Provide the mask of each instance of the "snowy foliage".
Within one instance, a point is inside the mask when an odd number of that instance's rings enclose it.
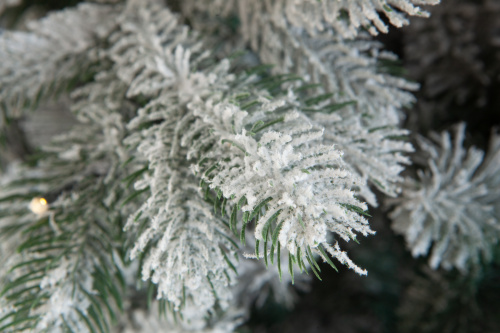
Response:
[[[2,330],[7,332],[19,328],[19,324],[27,321],[28,327],[38,331],[62,332],[68,329],[79,332],[91,331],[86,316],[95,317],[98,312],[102,315],[97,326],[105,325],[121,305],[121,294],[118,283],[120,274],[116,263],[119,258],[116,254],[121,245],[120,239],[123,234],[119,227],[123,218],[132,212],[117,208],[123,199],[120,195],[124,189],[122,181],[124,170],[118,167],[128,158],[120,147],[125,130],[120,113],[128,110],[117,97],[123,98],[123,88],[113,75],[102,71],[97,81],[73,93],[74,111],[82,123],[44,148],[36,169],[21,167],[15,175],[6,174],[0,197],[9,204],[2,204],[0,208],[0,225],[3,236],[12,234],[17,237],[18,243],[9,245],[22,251],[2,267],[2,276],[5,280],[2,302],[11,302],[19,297],[39,300],[34,303],[16,303],[2,319]],[[50,209],[41,215],[28,211],[29,202],[36,196],[44,196]],[[102,302],[109,297],[113,297],[115,303],[107,302],[109,312],[101,310]]]
[[[423,158],[427,158],[426,169],[419,171],[417,180],[408,179],[401,197],[392,201],[395,207],[390,216],[393,220],[393,229],[398,233],[403,234],[414,256],[418,256],[430,254],[429,263],[432,268],[442,267],[446,269],[456,268],[464,272],[471,266],[478,264],[481,259],[490,260],[492,247],[497,243],[500,235],[500,217],[499,213],[500,193],[500,148],[500,137],[494,133],[490,146],[490,150],[486,156],[483,151],[473,147],[466,150],[463,146],[466,125],[460,124],[455,128],[453,140],[450,133],[433,134],[430,140],[419,138],[419,145]]]
[[[402,179],[399,175],[404,169],[404,165],[410,164],[410,160],[405,154],[413,151],[413,147],[406,139],[409,132],[395,125],[378,126],[364,126],[359,118],[355,114],[342,111],[338,113],[338,118],[329,115],[317,114],[314,119],[326,127],[324,138],[344,151],[344,159],[349,168],[363,180],[359,185],[359,192],[366,201],[373,206],[377,206],[376,198],[368,184],[372,184],[389,196],[396,196],[399,192],[398,182]]]
[[[184,15],[210,15],[222,10],[240,16],[242,41],[250,45],[261,66],[250,67],[217,50],[209,51],[220,36],[206,37],[189,28],[159,0],[130,0],[86,2],[31,23],[29,32],[4,32],[0,37],[0,100],[5,118],[19,115],[28,106],[70,88],[72,111],[80,124],[41,149],[33,163],[5,176],[0,193],[0,236],[19,251],[0,267],[0,277],[6,286],[0,298],[0,331],[27,330],[57,332],[104,332],[118,309],[128,308],[136,318],[128,323],[139,332],[164,330],[230,332],[239,324],[249,306],[271,288],[288,304],[292,302],[287,285],[278,286],[278,281],[299,282],[309,279],[294,274],[311,271],[320,279],[319,258],[335,268],[335,260],[362,275],[368,274],[351,260],[341,246],[348,241],[375,233],[369,227],[366,201],[376,206],[372,185],[392,196],[397,195],[399,175],[413,146],[403,140],[409,132],[400,129],[401,109],[413,102],[413,84],[389,74],[395,58],[357,29],[368,24],[372,33],[386,30],[376,11],[384,12],[394,26],[406,24],[405,14],[425,15],[414,5],[437,2],[430,0],[346,1],[232,1],[182,2]],[[122,301],[128,290],[145,286],[169,312],[170,323],[163,325],[155,314],[146,320],[146,313]],[[193,20],[193,27],[214,33],[213,21]],[[253,259],[244,259],[237,242],[252,244]],[[495,180],[495,157],[480,174]],[[40,210],[28,210],[29,202],[45,196]],[[279,269],[262,270],[270,263]],[[277,65],[271,72],[265,64]]]
[[[225,5],[232,10],[226,10],[222,15],[236,14],[241,22],[240,34],[249,44],[254,52],[258,54],[262,63],[273,65],[275,73],[295,73],[309,82],[323,85],[327,92],[332,94],[336,102],[356,101],[357,105],[357,116],[367,113],[374,116],[373,121],[393,124],[399,121],[398,109],[413,102],[415,98],[405,90],[414,90],[418,86],[383,72],[397,58],[389,52],[381,50],[381,45],[371,40],[364,34],[353,40],[345,40],[338,35],[338,30],[310,31],[300,26],[296,27],[296,22],[293,16],[289,17],[288,12],[280,10],[280,4],[266,5],[261,1],[243,1],[234,6]],[[214,20],[203,20],[201,18],[193,23],[199,25],[199,29],[205,31],[213,29]],[[198,18],[190,5],[190,1],[185,1],[185,15],[194,19]],[[210,3],[196,2],[193,6],[209,7],[202,13],[208,13],[218,7]],[[309,18],[307,22],[315,22],[314,18]],[[302,12],[293,9],[294,13]],[[324,2],[315,2],[320,5]]]
[[[214,29],[214,21],[218,16],[236,15],[241,22],[240,36],[249,43],[254,52],[258,54],[262,63],[275,66],[274,71],[280,73],[294,73],[313,83],[323,84],[326,91],[333,94],[337,102],[356,100],[360,113],[378,114],[383,113],[387,120],[379,119],[384,117],[376,117],[375,121],[397,122],[398,118],[397,109],[414,102],[413,96],[404,90],[417,88],[415,85],[381,71],[397,58],[389,52],[381,50],[381,45],[371,40],[364,34],[353,40],[345,40],[340,37],[337,30],[309,30],[297,25],[296,18],[288,12],[281,10],[281,6],[288,8],[297,15],[307,15],[308,11],[298,11],[293,1],[283,4],[281,0],[273,4],[267,4],[263,1],[241,1],[236,4],[230,1],[199,2],[183,1],[184,15],[194,20],[193,24],[203,31],[210,31]],[[196,6],[203,7],[203,15],[197,16]],[[222,13],[217,12],[217,3],[225,7]],[[314,2],[313,6],[321,6],[326,1]],[[313,18],[308,17],[304,22],[318,22]],[[208,12],[213,14],[207,19],[202,19]],[[303,1],[305,7],[310,1]]]
[[[163,298],[172,303],[177,311],[183,306],[187,298],[196,305],[198,312],[205,312],[211,310],[217,302],[224,309],[228,307],[227,303],[231,296],[229,286],[234,283],[235,277],[228,264],[228,251],[234,252],[236,248],[234,243],[224,234],[225,226],[213,217],[212,207],[203,202],[203,197],[199,192],[198,183],[189,175],[173,172],[165,179],[166,183],[156,183],[157,187],[152,187],[152,195],[140,210],[138,214],[146,216],[153,216],[152,222],[147,219],[142,222],[149,224],[141,234],[136,245],[132,250],[131,258],[135,259],[138,251],[144,251],[147,245],[153,245],[142,264],[142,277],[145,281],[150,278],[158,287],[158,298]],[[169,169],[159,168],[157,172],[165,172]],[[151,167],[155,167],[156,163],[152,163]]]
[[[362,182],[351,175],[341,158],[341,153],[330,146],[312,145],[321,142],[323,131],[308,124],[307,117],[296,110],[300,103],[290,89],[284,99],[273,99],[266,90],[249,89],[256,79],[237,79],[230,73],[227,59],[205,69],[203,63],[204,54],[196,55],[199,45],[184,38],[186,49],[179,45],[174,50],[169,44],[187,32],[163,20],[168,14],[159,15],[159,11],[139,11],[137,19],[138,34],[144,31],[140,24],[164,34],[157,36],[151,33],[143,38],[123,39],[112,50],[112,56],[122,66],[133,68],[131,75],[124,69],[120,77],[130,85],[127,95],[151,96],[155,98],[138,112],[138,116],[128,125],[131,132],[145,128],[126,139],[147,161],[149,172],[135,184],[136,190],[151,190],[151,196],[140,210],[140,220],[145,219],[149,225],[142,233],[132,254],[132,258],[150,243],[158,241],[143,267],[143,279],[151,278],[160,286],[160,296],[165,297],[179,309],[182,302],[182,293],[186,293],[208,310],[216,300],[204,301],[210,295],[201,296],[208,288],[200,288],[199,276],[208,276],[216,281],[202,281],[211,284],[219,298],[223,299],[224,292],[231,279],[227,278],[223,250],[218,249],[217,243],[231,249],[231,243],[224,239],[225,227],[213,217],[208,205],[203,203],[197,185],[200,178],[217,194],[217,200],[223,198],[230,216],[230,227],[235,230],[238,211],[241,207],[245,224],[256,218],[256,239],[264,243],[260,251],[267,260],[267,240],[271,227],[275,224],[271,259],[281,244],[295,256],[300,268],[306,261],[313,260],[312,251],[326,255],[325,250],[345,264],[362,274],[366,273],[345,257],[345,253],[326,244],[327,231],[332,231],[345,240],[354,239],[357,232],[366,235],[372,232],[360,213],[367,207],[355,198],[352,189]],[[187,265],[177,254],[192,253],[195,264]],[[148,43],[157,48],[130,47],[139,43]],[[198,178],[189,175],[191,163]],[[132,20],[128,19],[126,29],[133,29]],[[280,131],[262,131],[268,127],[275,128]],[[167,42],[160,43],[162,36],[168,36]],[[203,245],[203,235],[207,235],[207,244]],[[129,227],[133,226],[135,218],[130,218]],[[138,52],[144,62],[137,62]],[[194,279],[197,283],[183,283]],[[210,240],[213,234],[218,241]],[[198,239],[196,244],[188,239]],[[213,221],[208,225],[202,221]]]
[[[299,29],[295,15],[299,15],[296,10],[282,11],[280,5],[287,7],[280,2],[267,5],[260,1],[242,1],[235,5],[225,1],[222,15],[237,14],[242,24],[240,33],[258,55],[263,63],[272,64],[274,73],[284,74],[293,73],[311,83],[319,83],[320,87],[310,89],[312,97],[316,97],[318,91],[324,94],[325,112],[311,115],[311,119],[325,128],[325,137],[343,151],[349,170],[388,195],[395,196],[398,191],[396,183],[399,179],[399,173],[403,168],[401,164],[409,164],[408,160],[399,153],[412,151],[411,146],[392,139],[404,136],[408,133],[398,129],[401,116],[401,108],[409,105],[414,102],[414,97],[406,90],[414,90],[418,86],[389,74],[397,58],[393,54],[381,50],[381,45],[369,40],[363,33],[357,40],[345,40],[339,37],[338,31]],[[200,30],[210,31],[214,21],[203,19],[207,13],[218,14],[215,4],[198,16],[195,8],[199,6],[204,7],[206,3],[197,2],[193,4],[188,1],[184,3],[184,15],[191,17]],[[362,196],[373,206],[377,205],[375,196],[368,185],[361,189]],[[345,103],[346,107],[339,112],[335,106]],[[324,2],[318,2],[310,6],[317,6]],[[309,22],[315,22],[313,18],[309,18]]]
[[[127,228],[133,229],[138,222],[144,225],[136,244],[130,255],[134,259],[149,246],[147,255],[142,266],[142,276],[144,280],[151,279],[158,287],[158,297],[165,299],[174,305],[176,312],[188,300],[194,303],[200,312],[210,311],[218,301],[224,309],[231,295],[228,286],[236,279],[228,264],[227,251],[234,252],[235,247],[225,234],[226,226],[212,215],[212,206],[204,202],[198,180],[191,174],[186,158],[186,151],[176,141],[176,128],[183,119],[185,104],[196,91],[200,92],[210,80],[202,73],[190,73],[190,55],[201,49],[194,36],[189,36],[186,27],[178,26],[176,17],[166,9],[153,5],[149,8],[129,8],[122,19],[124,23],[110,39],[117,41],[110,51],[110,57],[117,63],[120,79],[128,85],[127,96],[132,97],[138,96],[153,98],[146,106],[138,111],[138,115],[129,125],[129,129],[136,133],[127,138],[127,143],[137,151],[137,161],[144,161],[144,169],[139,170],[135,177],[145,174],[134,186],[136,191],[147,192],[148,198],[136,214],[130,217]],[[140,127],[165,118],[165,122],[140,131]],[[216,77],[215,71],[211,76]],[[189,48],[185,50],[182,45]]]
[[[375,36],[379,31],[387,33],[388,27],[380,16],[382,12],[392,25],[400,27],[409,23],[405,14],[428,17],[428,12],[421,10],[417,5],[435,5],[441,0],[324,0],[320,1],[314,0],[259,0],[255,1],[249,0],[222,0],[200,1],[183,1],[184,11],[188,12],[197,11],[205,14],[226,16],[237,7],[241,13],[249,10],[249,7],[259,8],[259,11],[264,10],[277,18],[283,20],[283,15],[296,28],[303,29],[312,34],[333,29],[345,38],[355,38],[359,31],[365,29]],[[243,31],[257,30],[257,26],[252,26],[252,22],[248,21],[242,16]]]
[[[116,200],[110,201],[100,209],[96,208],[100,200],[104,201],[109,198],[101,197],[107,193],[104,182],[97,177],[87,175],[87,179],[65,185],[72,187],[70,194],[67,189],[50,188],[58,197],[51,203],[49,212],[39,217],[28,211],[28,203],[36,193],[31,189],[26,193],[18,192],[16,202],[10,202],[11,207],[2,207],[2,213],[17,211],[20,217],[14,221],[2,219],[1,226],[3,230],[17,230],[20,242],[11,245],[23,250],[22,254],[15,255],[10,262],[2,267],[2,276],[6,277],[5,289],[9,292],[2,296],[9,301],[18,297],[41,299],[38,303],[27,307],[21,303],[12,309],[10,320],[2,322],[4,330],[9,332],[9,324],[23,318],[34,320],[38,332],[49,328],[51,332],[63,332],[65,326],[70,327],[73,331],[86,332],[87,326],[81,315],[97,311],[98,304],[93,304],[94,298],[105,297],[102,293],[92,296],[95,292],[93,288],[99,285],[93,279],[100,273],[107,280],[110,274],[115,274],[113,259],[107,256],[113,246],[112,236],[121,233],[109,225],[109,221],[121,217],[112,214]],[[49,172],[45,175],[30,181],[43,183],[56,177],[61,184],[71,178],[64,174],[64,168],[58,168],[59,173],[53,174]],[[75,166],[75,159],[66,162],[67,171],[72,171],[71,165]],[[109,191],[114,194],[117,189],[110,187]],[[74,155],[70,148],[67,158]],[[18,285],[25,278],[26,283]],[[85,176],[84,171],[79,176]],[[10,184],[8,188],[16,185]],[[36,273],[43,271],[42,275]]]
[[[32,21],[29,25],[30,32],[7,31],[2,34],[0,40],[0,84],[2,88],[0,92],[0,99],[3,105],[2,112],[15,116],[27,105],[36,104],[39,99],[50,97],[93,72],[92,66],[98,60],[95,52],[95,48],[101,39],[109,33],[114,24],[114,20],[109,18],[116,13],[119,8],[108,6],[92,4],[82,4],[78,7],[51,14],[39,21]]]
[[[264,243],[263,255],[267,258],[267,244],[272,235],[271,259],[277,249],[279,258],[280,245],[284,247],[300,262],[311,260],[311,247],[317,252],[323,245],[331,249],[327,242],[327,231],[331,231],[345,240],[355,239],[354,232],[366,235],[372,233],[360,211],[366,210],[366,205],[357,200],[352,190],[359,181],[346,168],[339,151],[330,146],[320,145],[323,131],[314,127],[294,109],[295,96],[290,91],[287,97],[289,105],[286,100],[269,102],[262,96],[257,95],[249,112],[243,110],[238,106],[217,96],[204,102],[190,104],[195,114],[202,118],[203,123],[186,132],[186,137],[193,137],[196,132],[201,134],[193,146],[223,144],[199,157],[200,163],[195,170],[203,175],[203,180],[231,204],[244,211],[243,224],[247,223],[256,217],[255,237],[257,241]],[[364,273],[361,269],[344,259],[342,254],[332,250],[330,254],[359,273]],[[274,130],[258,133],[273,123],[277,123]],[[203,132],[199,133],[202,127],[209,127]],[[232,215],[231,227],[235,228]],[[256,252],[260,251],[256,243]]]

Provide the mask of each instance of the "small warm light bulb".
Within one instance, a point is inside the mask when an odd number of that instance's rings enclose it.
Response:
[[[34,213],[38,215],[44,214],[44,213],[48,211],[49,207],[48,203],[46,199],[42,197],[36,197],[31,200],[31,201],[29,205],[30,210]]]

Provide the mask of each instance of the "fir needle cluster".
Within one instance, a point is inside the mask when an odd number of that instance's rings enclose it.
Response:
[[[396,28],[408,24],[408,16],[428,16],[418,5],[437,4],[438,0],[300,0],[182,1],[176,14],[160,0],[88,1],[30,22],[27,31],[2,31],[0,35],[0,137],[10,120],[29,115],[29,109],[60,94],[67,94],[78,124],[43,147],[21,164],[14,163],[0,175],[0,282],[0,332],[110,332],[123,323],[125,333],[165,329],[182,332],[231,332],[247,318],[250,304],[273,288],[288,292],[288,287],[277,282],[306,284],[308,273],[321,279],[320,260],[337,270],[342,265],[363,276],[368,273],[345,252],[346,243],[375,233],[369,225],[368,205],[377,206],[377,191],[395,198],[404,189],[392,213],[394,231],[404,234],[414,255],[427,254],[432,246],[431,266],[456,267],[464,272],[482,256],[490,258],[490,246],[498,239],[499,137],[494,135],[488,155],[472,148],[466,153],[462,146],[464,126],[458,128],[454,145],[447,133],[440,136],[438,145],[421,138],[419,151],[429,153],[429,171],[419,172],[419,180],[404,181],[400,174],[411,161],[407,154],[415,150],[407,140],[409,132],[401,127],[404,109],[416,101],[411,92],[419,86],[393,74],[398,59],[370,37],[388,29],[381,16]],[[159,315],[137,308],[132,296],[140,294],[146,303],[160,307]],[[221,25],[220,18],[238,17],[239,26]],[[0,12],[22,1],[0,1]],[[458,200],[463,205],[461,210],[451,210],[449,204]],[[289,305],[293,297],[286,293],[281,299]],[[226,39],[229,30],[239,38]],[[234,51],[246,48],[243,56]],[[163,314],[169,324],[160,323]],[[443,221],[452,212],[453,220]]]

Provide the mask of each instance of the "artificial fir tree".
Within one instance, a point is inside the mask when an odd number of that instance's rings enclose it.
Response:
[[[403,234],[413,255],[427,255],[432,247],[429,262],[432,268],[456,269],[465,277],[494,261],[500,230],[499,139],[494,131],[487,155],[476,148],[463,148],[465,125],[459,125],[453,145],[449,134],[433,135],[434,143],[420,136],[415,147],[409,142],[410,131],[401,127],[414,102],[418,84],[399,76],[398,58],[372,36],[409,23],[408,15],[429,16],[419,5],[437,5],[437,0],[232,0],[182,1],[107,0],[82,2],[26,22],[6,21],[12,28],[0,34],[0,134],[8,153],[27,132],[23,122],[44,103],[63,96],[76,122],[48,143],[17,150],[19,154],[1,153],[0,223],[1,253],[0,331],[71,332],[233,332],[250,319],[252,306],[263,306],[271,298],[292,307],[295,290],[307,290],[312,277],[324,280],[325,270],[350,269],[363,276],[368,270],[345,252],[360,235],[376,239],[369,204],[381,217],[381,199],[388,204],[394,232]],[[31,7],[28,1],[0,1],[0,14],[27,12]],[[409,166],[406,179],[399,174]]]

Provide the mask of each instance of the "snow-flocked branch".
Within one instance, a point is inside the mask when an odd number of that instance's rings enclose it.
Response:
[[[429,13],[422,9],[417,5],[437,5],[441,0],[267,0],[230,0],[194,1],[188,0],[182,4],[185,12],[191,12],[198,11],[205,14],[227,16],[235,8],[239,8],[241,12],[247,10],[249,6],[257,6],[269,12],[281,13],[281,17],[286,16],[294,28],[303,29],[313,35],[318,32],[329,30],[335,30],[344,38],[355,38],[361,30],[367,30],[373,35],[377,35],[379,31],[384,33],[388,33],[388,28],[381,16],[381,12],[395,28],[410,24],[406,15],[428,17]],[[257,30],[255,26],[248,25],[250,22],[241,17],[243,28]]]
[[[414,90],[419,86],[390,74],[393,67],[397,67],[395,55],[381,50],[381,45],[370,40],[362,34],[355,40],[345,40],[339,36],[339,32],[326,29],[310,31],[299,25],[292,14],[282,10],[281,6],[288,7],[280,2],[265,3],[261,1],[249,1],[216,3],[224,7],[217,11],[217,4],[206,9],[201,16],[197,16],[196,6],[205,7],[207,3],[193,3],[185,2],[184,15],[192,18],[195,26],[204,31],[209,31],[220,15],[237,15],[242,23],[240,32],[263,63],[274,65],[273,72],[280,74],[295,74],[312,84],[320,85],[309,89],[312,99],[317,96],[318,91],[322,92],[326,112],[310,114],[310,119],[325,129],[325,138],[344,152],[344,157],[350,171],[369,183],[361,189],[361,194],[371,205],[376,206],[378,202],[369,186],[374,186],[387,195],[394,196],[398,193],[399,174],[410,161],[402,155],[412,151],[411,144],[399,141],[409,133],[399,128],[402,115],[401,109],[412,104],[415,100],[408,90]],[[344,108],[338,110],[339,104],[345,104]],[[211,13],[213,17],[206,19],[207,13]]]
[[[418,179],[408,179],[405,184],[402,196],[390,202],[396,206],[389,216],[393,219],[392,229],[404,236],[414,256],[429,255],[429,263],[432,268],[442,267],[446,269],[456,268],[464,272],[472,266],[479,264],[480,260],[491,260],[492,248],[498,241],[500,233],[499,212],[500,193],[499,162],[500,154],[499,145],[500,139],[497,134],[493,135],[488,154],[474,147],[465,150],[463,144],[465,133],[465,124],[461,123],[455,128],[452,140],[451,133],[433,134],[430,140],[421,137],[418,141],[422,157],[427,159],[426,169],[418,171]]]
[[[0,40],[0,84],[2,88],[0,92],[0,98],[3,112],[8,116],[16,116],[28,105],[35,105],[39,100],[48,98],[80,80],[84,80],[95,71],[92,67],[97,66],[99,58],[95,48],[102,39],[107,36],[116,23],[113,17],[119,12],[120,6],[115,7],[95,4],[82,4],[74,8],[65,10],[51,14],[41,20],[29,22],[29,32],[13,31],[2,32]]]

